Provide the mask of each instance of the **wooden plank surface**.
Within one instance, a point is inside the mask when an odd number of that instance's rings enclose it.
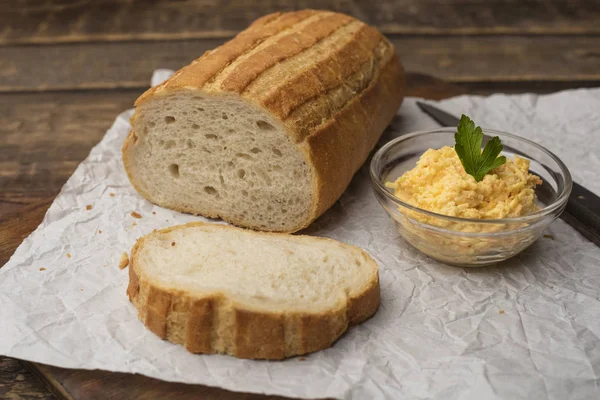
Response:
[[[0,136],[1,140],[0,163],[0,215],[5,215],[19,209],[23,206],[42,201],[57,194],[67,178],[87,155],[92,146],[97,143],[119,113],[131,107],[141,90],[127,90],[125,91],[106,91],[0,95]]]
[[[45,388],[43,383],[37,380],[30,370],[24,367],[22,363],[16,360],[4,357],[0,357],[0,399],[11,399],[52,400],[56,397]]]
[[[274,400],[287,400],[291,398],[286,397],[234,392],[212,387],[197,385],[188,385],[180,383],[167,382],[139,375],[120,373],[115,373],[98,370],[91,371],[66,369],[34,363],[30,363],[28,367],[43,381],[57,393],[63,400],[120,400],[125,399],[148,400],[154,399],[161,400]]]
[[[348,13],[378,27],[387,33],[430,34],[561,34],[600,33],[600,9],[596,0],[444,0],[363,1],[357,0],[231,0],[227,1],[209,0],[99,0],[76,1],[21,0],[6,2],[0,15],[0,44],[21,43],[47,43],[68,42],[206,38],[211,37],[227,37],[241,30],[258,17],[270,12],[312,8],[328,9]]]
[[[396,36],[390,37],[406,69],[435,76],[450,82],[521,82],[542,81],[575,82],[579,81],[600,84],[600,36],[561,37],[551,36],[534,36],[526,37],[510,36],[448,37],[426,38],[418,36]],[[88,89],[129,88],[147,88],[152,71],[157,68],[179,69],[207,51],[223,43],[223,39],[202,40],[163,41],[69,44],[39,46],[14,46],[0,47],[0,73],[0,92]]]

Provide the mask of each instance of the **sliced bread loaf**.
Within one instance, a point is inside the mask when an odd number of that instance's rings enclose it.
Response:
[[[123,161],[130,180],[139,193],[152,202],[171,209],[212,217],[220,217],[234,224],[260,230],[291,232],[304,228],[336,202],[366,158],[397,110],[403,98],[404,74],[392,44],[374,28],[346,15],[326,11],[305,10],[296,12],[271,14],[259,19],[229,42],[203,55],[162,84],[147,91],[136,102],[131,131],[123,146]]]
[[[320,350],[330,346],[351,325],[361,322],[376,312],[380,297],[377,265],[371,257],[359,248],[324,238],[255,232],[233,227],[213,224],[191,223],[154,232],[138,240],[130,255],[128,296],[138,310],[140,318],[149,329],[161,338],[183,345],[193,353],[224,353],[243,358],[279,359]]]

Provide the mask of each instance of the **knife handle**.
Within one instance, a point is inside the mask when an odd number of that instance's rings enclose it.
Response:
[[[600,246],[600,198],[588,190],[577,183],[573,182],[572,191],[567,203],[565,212],[562,217],[566,222],[578,231],[589,240]]]

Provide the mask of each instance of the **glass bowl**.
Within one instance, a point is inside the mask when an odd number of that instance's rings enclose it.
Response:
[[[430,148],[437,149],[447,146],[454,146],[455,128],[441,128],[436,130],[411,133],[392,140],[377,151],[371,160],[370,173],[376,198],[394,222],[402,237],[413,246],[432,258],[448,264],[460,266],[484,266],[505,260],[521,252],[539,238],[545,228],[561,214],[565,207],[572,187],[571,175],[563,162],[555,155],[540,145],[515,135],[484,128],[484,144],[493,136],[499,136],[504,146],[502,154],[513,159],[517,155],[530,161],[530,171],[542,179],[543,183],[536,187],[537,200],[540,210],[518,218],[490,219],[470,219],[448,216],[428,211],[408,204],[395,197],[392,189],[384,187],[386,182],[393,182],[405,172],[415,167],[420,156]]]

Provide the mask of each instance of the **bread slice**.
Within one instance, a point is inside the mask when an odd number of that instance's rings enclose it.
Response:
[[[258,20],[230,41],[201,57],[179,71],[169,80],[143,94],[136,102],[131,131],[123,146],[123,161],[131,182],[138,192],[155,204],[180,211],[223,219],[237,225],[268,231],[293,232],[304,228],[336,202],[365,160],[403,100],[404,74],[392,44],[374,28],[346,15],[326,11],[304,10],[295,12],[271,14]]]
[[[327,348],[352,325],[361,322],[376,312],[380,301],[378,268],[374,260],[359,248],[324,238],[255,232],[233,227],[213,224],[191,223],[154,232],[138,240],[131,252],[128,295],[144,324],[159,337],[185,346],[192,353],[226,353],[240,358],[277,359],[308,353]]]

